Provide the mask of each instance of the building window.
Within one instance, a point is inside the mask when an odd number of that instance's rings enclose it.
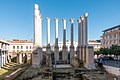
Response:
[[[109,40],[109,36],[107,36],[108,41]]]
[[[33,51],[29,50],[30,53]]]
[[[13,46],[13,49],[15,49],[15,46]]]
[[[19,51],[20,50],[17,50],[17,54]]]
[[[23,46],[21,46],[21,49],[23,49]]]
[[[17,46],[17,49],[19,49],[19,46]]]
[[[114,34],[114,38],[117,38],[117,34]]]
[[[28,46],[26,46],[26,49],[28,49]]]
[[[120,44],[120,39],[119,42]]]
[[[112,35],[110,35],[110,39],[112,39]]]
[[[30,50],[32,48],[30,45]]]
[[[119,35],[120,37],[120,32]]]

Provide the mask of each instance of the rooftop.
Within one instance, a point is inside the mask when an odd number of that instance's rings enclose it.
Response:
[[[89,42],[100,43],[102,41],[98,40],[89,40]]]
[[[116,28],[120,28],[120,25],[119,25],[112,27],[104,30],[101,32],[105,32]]]
[[[14,39],[11,41],[8,42],[15,43],[33,43],[33,41],[31,40],[20,40]]]
[[[0,40],[1,43],[9,44],[9,42],[7,40],[1,39]]]

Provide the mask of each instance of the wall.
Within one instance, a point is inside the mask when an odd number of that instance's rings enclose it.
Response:
[[[112,74],[117,75],[115,76],[120,76],[120,68],[108,66],[104,65],[104,67],[106,70],[107,71]]]

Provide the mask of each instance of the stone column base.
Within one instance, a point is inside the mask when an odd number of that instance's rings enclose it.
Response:
[[[32,58],[32,67],[37,68],[41,66],[42,64],[43,57],[42,48],[39,48],[39,47],[33,51]]]
[[[54,64],[56,64],[56,61],[59,61],[59,48],[55,48],[54,53],[54,60],[55,60]]]
[[[75,54],[74,50],[74,46],[71,46],[70,49],[70,65],[72,61],[72,60],[74,57],[74,52]]]
[[[62,54],[62,61],[67,61],[68,63],[68,54],[67,47],[64,47],[63,45]]]
[[[48,54],[47,59],[49,59],[45,62],[47,63],[46,66],[50,66],[51,67],[52,66],[51,55],[51,50],[49,46],[46,50],[47,56]]]
[[[88,46],[87,48],[86,46],[86,62],[84,63],[84,67],[86,67],[88,69],[95,69],[94,58],[94,50],[92,46]]]

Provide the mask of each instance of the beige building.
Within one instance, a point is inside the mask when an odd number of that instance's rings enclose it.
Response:
[[[104,32],[103,35],[101,36],[101,40],[102,46],[103,48],[107,48],[108,46],[108,48],[113,45],[117,45],[116,44],[120,46],[120,25],[116,26],[115,26],[111,28],[109,28],[105,30],[102,31]]]
[[[9,47],[10,43],[5,40],[1,39],[0,40],[0,69],[2,67],[8,62],[9,58]]]
[[[13,40],[8,42],[10,42],[10,51],[11,55],[16,55],[16,53],[22,53],[20,52],[27,53],[32,53],[33,43],[33,41],[29,40]]]

